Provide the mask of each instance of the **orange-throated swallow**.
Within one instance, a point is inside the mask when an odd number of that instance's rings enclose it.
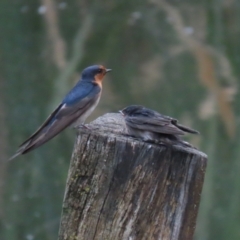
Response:
[[[143,139],[145,141],[151,141],[162,140],[167,139],[173,141],[181,141],[186,145],[191,146],[190,144],[186,144],[186,142],[181,140],[178,136],[185,135],[185,133],[199,134],[199,132],[183,125],[179,124],[177,120],[173,118],[163,115],[153,110],[144,107],[139,105],[132,105],[125,108],[119,112],[123,115],[127,129],[129,135],[139,138]]]
[[[100,99],[102,90],[102,81],[104,77],[111,69],[107,69],[103,66],[99,65],[94,65],[84,69],[82,73],[81,78],[69,93],[68,93],[60,104],[46,120],[39,129],[24,142],[20,145],[15,155],[8,160],[11,160],[19,155],[27,153],[32,150],[40,146],[54,137],[67,127],[69,126],[78,127],[83,124],[86,119],[92,112],[96,107]]]

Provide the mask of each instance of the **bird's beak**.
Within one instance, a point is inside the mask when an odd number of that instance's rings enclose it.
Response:
[[[110,72],[111,71],[113,70],[111,69],[106,69],[106,73]]]
[[[123,112],[121,110],[119,111],[118,112],[123,116],[124,116]]]

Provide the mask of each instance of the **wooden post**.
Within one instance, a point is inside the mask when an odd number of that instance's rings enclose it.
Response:
[[[120,114],[106,114],[88,125],[89,129],[80,129],[75,145],[69,171],[63,206],[59,235],[59,240],[156,240],[192,240],[194,232],[207,159],[206,155],[193,148],[172,147],[146,143],[132,138],[121,135],[125,128],[124,122]]]

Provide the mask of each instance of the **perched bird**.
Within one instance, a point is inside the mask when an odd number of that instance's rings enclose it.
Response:
[[[154,141],[169,140],[169,141],[186,143],[189,147],[190,145],[180,139],[179,136],[184,135],[187,133],[197,134],[200,132],[179,124],[177,120],[167,116],[161,114],[153,110],[144,107],[139,105],[132,105],[125,108],[119,112],[123,115],[129,135],[142,139],[146,141]]]
[[[24,142],[20,145],[15,155],[10,158],[9,161],[21,154],[24,154],[40,146],[54,137],[64,129],[69,126],[77,127],[83,124],[86,119],[92,112],[96,107],[100,99],[102,90],[102,81],[104,77],[107,72],[111,71],[111,69],[107,69],[103,66],[99,65],[94,65],[84,69],[82,73],[81,78],[69,93],[68,93],[60,104],[46,120],[39,129]]]

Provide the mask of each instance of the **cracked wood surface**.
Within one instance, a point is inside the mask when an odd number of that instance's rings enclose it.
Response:
[[[166,146],[147,143],[133,138],[124,136],[125,126],[121,114],[106,114],[87,125],[89,129],[79,129],[70,165],[64,199],[59,235],[59,240],[149,240],[192,240],[193,236],[207,161],[207,155],[193,148],[185,148],[174,146]]]

